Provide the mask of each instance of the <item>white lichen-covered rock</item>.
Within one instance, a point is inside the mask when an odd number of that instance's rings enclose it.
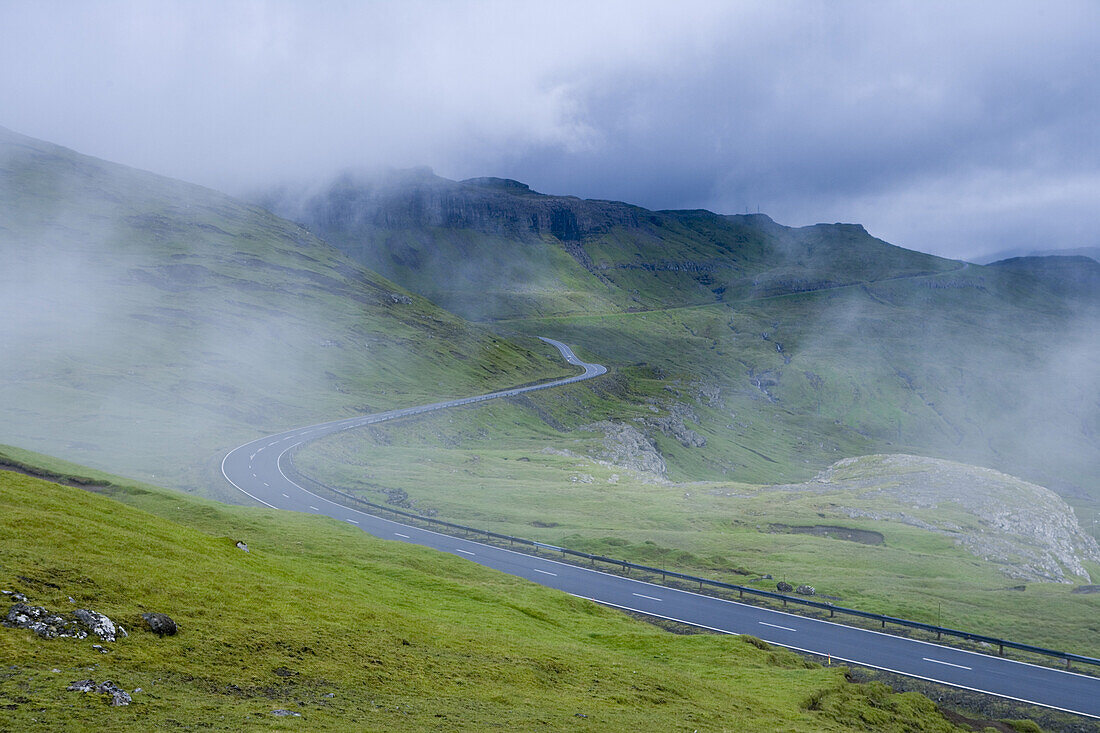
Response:
[[[120,636],[126,636],[126,632],[114,623],[110,618],[103,614],[85,609],[77,609],[73,614],[79,622],[91,632],[105,641],[113,642]]]

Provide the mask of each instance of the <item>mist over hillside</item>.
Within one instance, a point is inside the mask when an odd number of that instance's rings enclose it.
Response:
[[[842,455],[906,451],[990,466],[1049,485],[1084,509],[1100,498],[1100,380],[1100,295],[1092,259],[1040,258],[985,267],[894,247],[851,223],[788,228],[761,214],[725,216],[705,211],[651,211],[624,203],[542,195],[516,181],[488,178],[454,182],[417,168],[374,175],[347,174],[311,191],[278,190],[263,197],[264,203],[331,242],[351,257],[464,316],[493,323],[500,333],[547,333],[572,340],[625,369],[621,373],[629,399],[652,403],[706,440],[681,442],[678,431],[639,425],[677,478],[731,478],[761,482],[803,479]],[[584,411],[563,412],[554,419],[567,426],[592,422]],[[634,419],[607,411],[610,419]]]
[[[0,128],[0,364],[0,440],[205,492],[225,491],[215,472],[223,450],[261,432],[319,420],[566,373],[556,359],[535,340],[518,345],[471,326],[357,264],[295,224],[211,190],[98,160]]]

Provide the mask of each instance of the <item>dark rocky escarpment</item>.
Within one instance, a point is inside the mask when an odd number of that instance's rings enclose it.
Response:
[[[300,212],[300,218],[319,231],[361,231],[375,229],[415,229],[439,227],[470,230],[518,239],[549,234],[564,242],[580,240],[616,226],[636,227],[645,210],[627,204],[539,194],[524,184],[506,179],[486,178],[453,181],[436,176],[426,169],[415,169],[373,178],[344,175],[332,182],[326,191],[307,200]]]

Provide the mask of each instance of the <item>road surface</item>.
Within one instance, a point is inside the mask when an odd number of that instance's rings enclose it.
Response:
[[[843,661],[1100,719],[1100,679],[1078,674],[776,611],[671,588],[446,535],[374,516],[314,494],[288,478],[284,471],[286,453],[304,443],[340,431],[429,412],[578,382],[607,373],[605,366],[581,362],[564,343],[543,338],[558,349],[567,362],[585,370],[579,375],[558,381],[303,427],[255,440],[230,451],[222,461],[222,473],[234,487],[261,504],[273,508],[325,515],[352,524],[377,537],[426,546],[609,606],[731,634],[750,634],[774,644]]]

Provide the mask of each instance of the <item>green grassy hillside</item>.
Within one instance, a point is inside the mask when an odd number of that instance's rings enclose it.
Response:
[[[216,192],[94,159],[0,129],[0,404],[0,437],[102,467],[205,492],[221,490],[215,467],[222,451],[264,432],[384,408],[473,393],[568,373],[552,349],[532,339],[506,340],[471,325],[360,266],[298,226]]]
[[[24,730],[124,730],[174,727],[225,730],[458,730],[511,729],[630,730],[945,731],[954,729],[927,699],[914,694],[894,695],[881,684],[851,685],[841,669],[826,669],[744,637],[675,636],[592,604],[432,551],[374,539],[339,521],[273,511],[230,507],[93,473],[91,479],[114,482],[91,493],[0,470],[0,588],[25,592],[31,602],[61,612],[84,606],[105,613],[128,629],[129,636],[95,651],[92,638],[43,640],[25,630],[0,628],[0,727]],[[109,678],[128,691],[140,688],[129,707],[110,708],[99,697],[64,690],[72,681]],[[142,629],[141,612],[166,612],[181,626],[179,635],[160,638]],[[43,463],[58,474],[81,475],[81,469],[20,452],[24,463]],[[300,718],[276,718],[279,709],[300,713]],[[248,542],[247,554],[233,546],[237,540]]]
[[[632,422],[657,447],[673,479],[732,479],[757,483],[806,479],[838,458],[880,452],[916,453],[993,467],[1051,487],[1070,500],[1093,526],[1100,495],[1100,298],[1095,263],[1083,258],[1039,258],[984,267],[946,260],[888,245],[855,225],[780,226],[764,215],[722,216],[704,211],[649,211],[621,203],[537,194],[518,182],[489,179],[455,182],[416,170],[373,179],[348,176],[307,197],[271,197],[269,204],[306,224],[357,259],[468,317],[492,320],[499,334],[552,335],[586,348],[589,356],[615,367],[613,385],[591,384],[530,398],[535,414],[565,433],[605,419]],[[682,440],[684,417],[702,440]],[[651,409],[671,419],[658,429]]]

